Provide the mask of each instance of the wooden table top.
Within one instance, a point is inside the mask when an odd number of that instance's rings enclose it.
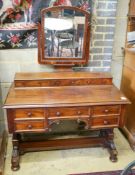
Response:
[[[102,105],[107,104],[105,105],[114,104],[128,104],[130,103],[128,99],[113,85],[93,85],[89,86],[71,86],[55,87],[35,88],[20,88],[16,89],[12,86],[9,92],[5,103],[4,108],[17,108],[22,107],[20,108],[31,107],[47,107],[68,106],[75,106],[98,105]]]

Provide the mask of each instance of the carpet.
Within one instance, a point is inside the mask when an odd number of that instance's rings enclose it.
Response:
[[[112,171],[98,172],[87,173],[73,174],[69,174],[72,175],[120,175],[122,171],[120,170],[116,170],[118,171]],[[132,175],[135,175],[135,170],[134,170]],[[129,175],[129,174],[128,173],[128,175]]]
[[[57,0],[0,0],[0,50],[7,49],[16,49],[33,48],[37,48],[37,25],[36,25],[41,19],[40,14],[40,10],[41,12],[42,8],[46,8],[52,5]],[[92,2],[93,1],[88,0],[88,2],[85,0],[70,0],[72,5],[76,6],[90,10],[91,10],[93,9],[88,7],[93,7]],[[36,27],[32,28],[34,24]],[[94,13],[94,9],[92,13]]]

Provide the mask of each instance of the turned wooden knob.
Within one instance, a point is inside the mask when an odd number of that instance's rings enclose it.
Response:
[[[76,82],[74,81],[70,82],[73,84]]]
[[[90,84],[90,81],[87,81],[87,84]]]
[[[107,113],[110,111],[107,109],[105,109],[104,112]]]
[[[32,129],[32,125],[30,123],[28,126],[28,129]]]
[[[80,115],[81,113],[81,111],[77,111],[77,114]]]
[[[29,112],[27,113],[28,117],[31,117],[33,115],[31,114],[33,113]]]
[[[56,116],[60,116],[62,114],[60,112],[56,112]]]
[[[103,124],[104,122],[104,125],[106,125],[110,123],[106,120],[104,120]]]

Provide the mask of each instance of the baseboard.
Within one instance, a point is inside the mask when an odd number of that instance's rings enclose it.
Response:
[[[131,132],[128,130],[126,126],[121,129],[121,130],[124,135],[125,135],[128,140],[130,145],[134,152],[135,150],[135,136],[133,136]]]
[[[0,148],[0,175],[4,175],[4,171],[5,157],[7,148],[8,134],[6,131],[4,131],[1,137]]]

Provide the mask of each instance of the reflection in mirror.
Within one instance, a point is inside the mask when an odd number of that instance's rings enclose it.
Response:
[[[44,40],[45,47],[44,45],[45,51],[45,57],[57,57],[72,58],[70,57],[78,58],[82,58],[83,52],[83,45],[85,29],[85,16],[83,13],[70,9],[57,9],[59,10],[51,11],[44,13],[44,22],[45,42]]]

